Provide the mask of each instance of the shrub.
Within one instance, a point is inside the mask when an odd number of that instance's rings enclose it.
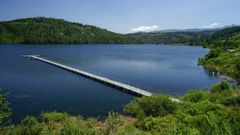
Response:
[[[193,90],[188,92],[182,97],[182,100],[195,103],[198,102],[205,100],[208,100],[209,98],[208,94],[206,92]]]
[[[59,122],[65,120],[68,116],[68,114],[66,113],[52,112],[48,113],[42,113],[41,116],[42,120],[46,122],[52,121],[57,122]]]
[[[189,116],[187,117],[185,122],[186,122],[188,126],[192,126],[198,129],[202,135],[231,135],[231,128],[227,120],[228,119],[225,119],[224,115],[220,115],[219,113],[215,113],[214,111],[211,111],[204,114],[200,114],[192,116]]]
[[[154,95],[150,97],[145,97],[139,98],[132,102],[128,105],[126,106],[124,110],[127,114],[135,116],[142,116],[140,115],[149,116],[164,116],[169,114],[173,114],[176,112],[177,108],[177,103],[173,102],[168,98],[170,97],[158,95]]]
[[[239,108],[235,108],[230,112],[229,113],[228,117],[227,115],[228,121],[230,124],[232,131],[233,134],[236,135],[240,135],[240,114],[239,116],[240,112],[240,108],[238,107]]]
[[[181,122],[186,125],[185,126],[190,128],[193,127],[199,130],[199,132],[203,135],[211,135],[220,134],[224,135],[231,134],[232,130],[227,118],[227,114],[226,110],[228,110],[223,106],[219,104],[213,103],[207,100],[204,101],[196,103],[184,103],[184,105],[180,107],[178,113],[174,116],[179,119],[177,120]]]
[[[63,127],[61,130],[60,135],[82,135],[84,134],[82,130],[79,125],[81,124],[79,123],[78,119],[72,118],[70,118],[68,119],[64,122]]]
[[[177,122],[177,119],[175,117],[168,115],[170,116],[159,117],[155,117],[149,116],[151,117],[145,117],[144,119],[140,120],[138,120],[135,124],[136,127],[142,130],[149,131],[157,131],[161,133],[163,133],[167,131],[165,130],[172,129],[173,129],[173,124]]]
[[[221,92],[225,90],[229,90],[230,88],[229,84],[223,81],[223,82],[220,83],[212,86],[210,90],[211,90],[211,93]]]
[[[212,112],[219,113],[221,114],[223,110],[223,107],[222,106],[211,102],[207,100],[202,102],[196,103],[185,103],[180,107],[178,108],[181,109],[177,112],[183,113],[188,115],[188,114],[193,116],[195,115],[204,114],[208,112]]]
[[[19,126],[17,126],[17,128],[13,130],[13,132],[9,134],[24,135],[40,135],[43,129],[43,128],[42,124],[39,123],[36,118],[29,116],[28,116],[24,119],[23,120]]]
[[[123,110],[124,113],[134,117],[136,117],[140,119],[144,117],[145,115],[143,110],[138,103],[137,100],[135,100],[125,106]]]
[[[140,129],[142,130],[149,131],[153,134],[166,135],[199,135],[200,133],[198,129],[190,126],[188,126],[184,123],[183,123],[177,119],[179,118],[174,117],[174,115],[167,115],[169,116],[159,117],[147,117],[141,120],[136,122],[135,126]]]
[[[229,106],[240,106],[240,96],[235,96],[237,97],[232,97],[228,98],[222,102],[224,105]]]
[[[106,118],[106,123],[105,134],[111,134],[116,132],[118,127],[122,125],[124,122],[121,116],[117,113],[112,112],[110,113],[109,114],[107,120]]]

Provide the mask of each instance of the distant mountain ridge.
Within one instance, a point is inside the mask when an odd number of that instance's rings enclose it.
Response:
[[[211,28],[213,29],[205,28],[193,28],[191,29],[169,29],[156,31],[150,32],[153,33],[163,33],[178,32],[197,32],[210,31],[214,31],[224,29],[222,28]]]
[[[142,33],[138,33],[128,34],[128,36],[137,40],[139,40],[144,43],[161,44],[182,44],[195,45],[199,45],[200,42],[208,40],[208,38],[216,31],[210,30],[205,30],[207,31],[191,32],[158,32]]]
[[[230,28],[237,27],[236,25],[230,25],[232,26],[227,26],[219,28],[213,28],[209,29],[205,28],[201,29],[202,28],[184,29],[172,29],[162,30],[150,32],[145,32],[131,33],[127,35],[137,40],[139,40],[145,43],[162,44],[182,44],[195,45],[199,45],[203,42],[210,40],[212,35],[217,32],[222,30]]]
[[[239,25],[237,25],[231,24],[233,25],[228,25],[223,27],[209,28],[195,28],[179,29],[167,29],[159,30],[148,32],[143,32],[129,33],[129,34],[144,33],[163,33],[178,32],[198,32],[213,31],[217,31],[228,28],[236,27]]]
[[[62,19],[58,19],[41,17],[34,18],[30,18],[20,19],[10,21],[6,21],[0,22],[0,43],[3,44],[121,44],[140,43],[140,42],[132,38],[125,35],[112,32],[108,31],[108,30],[89,25],[84,25],[80,23],[75,23],[66,21]]]

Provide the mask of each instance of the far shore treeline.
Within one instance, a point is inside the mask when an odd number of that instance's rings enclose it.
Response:
[[[146,33],[141,33],[121,34],[112,32],[105,29],[99,28],[95,26],[90,25],[86,25],[79,23],[69,22],[62,19],[58,19],[42,17],[36,17],[34,18],[29,18],[19,19],[8,21],[4,21],[0,22],[0,44],[181,44],[196,45],[200,45],[204,42],[208,42],[213,38],[211,37],[216,37],[217,33],[226,28],[210,29],[197,29],[169,31],[158,31]],[[232,26],[231,29],[237,28],[237,26]]]
[[[79,23],[69,22],[62,19],[58,19],[42,17],[36,17],[34,18],[29,18],[19,19],[8,21],[4,21],[0,22],[0,44],[137,44],[178,44],[199,45],[204,41],[209,40],[212,35],[217,32],[221,30],[220,28],[216,29],[211,29],[183,30],[178,30],[170,32],[163,32],[159,31],[146,33],[140,33],[122,34],[111,32],[105,29],[99,28],[95,26],[90,25],[86,25]]]

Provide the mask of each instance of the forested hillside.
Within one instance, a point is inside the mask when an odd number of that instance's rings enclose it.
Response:
[[[94,26],[79,24],[81,23],[76,23],[68,22],[64,20],[60,19],[46,18],[42,17],[33,18],[21,19],[10,21],[0,22],[0,43],[4,44],[8,43],[23,44],[91,44],[96,43],[113,44],[136,43],[137,41],[128,37],[124,35],[115,33]]]
[[[236,27],[235,27],[224,29],[213,34],[209,40],[205,43],[206,46],[211,49],[208,55],[207,54],[204,58],[200,59],[199,63],[211,70],[217,71],[221,73],[221,74],[225,74],[230,76],[234,78],[240,82],[240,27],[238,26]]]

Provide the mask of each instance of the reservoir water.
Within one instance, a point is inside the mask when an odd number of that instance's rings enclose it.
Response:
[[[0,45],[0,87],[2,93],[7,93],[13,115],[12,119],[15,123],[27,115],[39,116],[40,112],[58,111],[88,117],[103,117],[107,115],[109,111],[114,111],[121,112],[123,106],[132,101],[135,97],[126,93],[117,90],[72,73],[38,61],[25,59],[20,55],[29,54],[38,54],[77,68],[118,81],[122,82],[144,89],[155,92],[165,93],[175,95],[179,95],[183,94],[190,89],[197,89],[207,87],[220,81],[202,67],[197,65],[198,58],[203,56],[208,53],[208,50],[201,47],[191,46],[152,45]]]

